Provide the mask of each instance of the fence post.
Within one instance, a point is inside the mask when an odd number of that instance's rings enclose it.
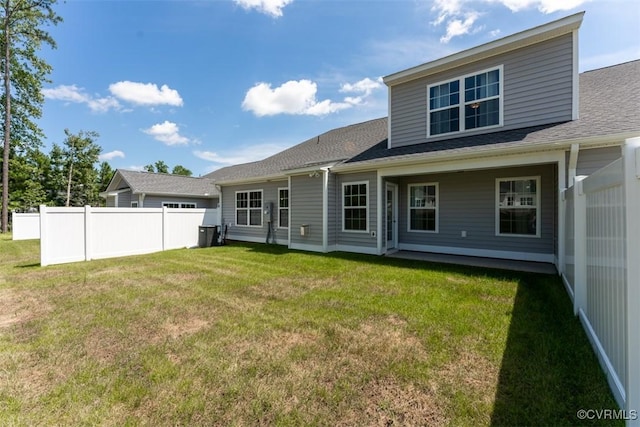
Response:
[[[162,211],[162,251],[166,250],[168,246],[168,234],[169,234],[167,229],[168,227],[168,208],[165,206],[163,206]]]
[[[46,266],[49,264],[48,259],[47,242],[48,244],[47,230],[47,207],[44,205],[39,205],[40,236],[40,259],[41,257],[40,266]]]
[[[623,150],[624,189],[626,205],[625,223],[626,229],[626,282],[627,294],[626,298],[627,310],[627,350],[626,360],[627,364],[626,393],[626,405],[625,409],[628,417],[627,426],[640,426],[640,262],[640,204],[640,138],[634,138],[626,141]]]
[[[575,178],[574,189],[574,273],[574,314],[578,315],[581,310],[586,313],[587,307],[587,252],[586,248],[587,244],[586,207],[586,196],[583,190],[583,181],[586,176],[579,176]]]
[[[84,246],[85,262],[92,259],[92,235],[91,228],[92,230],[91,219],[91,215],[92,213],[91,206],[85,204],[84,209]]]

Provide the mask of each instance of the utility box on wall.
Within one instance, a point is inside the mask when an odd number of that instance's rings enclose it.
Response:
[[[308,224],[304,224],[300,226],[300,235],[303,236],[308,236],[309,234],[309,226]]]

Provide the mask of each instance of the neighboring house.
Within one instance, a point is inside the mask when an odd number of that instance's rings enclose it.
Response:
[[[384,77],[389,90],[389,117],[329,131],[261,161],[223,168],[205,176],[221,188],[222,222],[229,225],[228,239],[262,242],[269,236],[270,241],[296,249],[325,252],[338,250],[374,254],[406,250],[536,261],[558,265],[563,243],[559,208],[562,190],[568,187],[577,175],[587,175],[621,156],[620,146],[626,139],[640,136],[640,114],[638,109],[640,60],[578,74],[578,34],[583,12]]]
[[[145,207],[156,208],[165,206],[171,208],[214,208],[218,207],[219,192],[211,180],[204,178],[190,177],[179,175],[117,169],[106,190],[99,195],[105,198],[107,207],[129,207],[140,208]]]

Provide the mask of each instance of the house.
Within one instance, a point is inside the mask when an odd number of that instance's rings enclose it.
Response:
[[[403,250],[534,261],[559,265],[564,243],[560,207],[562,190],[572,184],[576,176],[587,175],[621,156],[621,146],[626,139],[639,136],[640,60],[578,74],[578,31],[585,13],[580,13],[387,76],[383,80],[388,87],[388,117],[332,130],[260,161],[223,168],[205,176],[219,186],[223,223],[228,225],[228,239],[278,243],[292,248],[319,252],[346,251],[381,255]]]
[[[191,177],[161,173],[117,169],[104,192],[99,195],[105,198],[107,207],[129,207],[140,208],[145,207],[156,208],[160,207],[179,208],[216,208],[218,204],[219,192],[211,180],[204,178]]]

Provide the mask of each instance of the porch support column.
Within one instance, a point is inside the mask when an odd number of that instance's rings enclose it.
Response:
[[[322,168],[322,250],[324,253],[328,252],[328,190],[329,170],[326,168]]]
[[[376,171],[377,185],[377,213],[376,217],[377,243],[377,251],[378,255],[382,255],[384,253],[383,248],[383,232],[382,228],[383,222],[384,200],[386,197],[386,191],[383,187],[384,182],[382,177],[378,171]]]

